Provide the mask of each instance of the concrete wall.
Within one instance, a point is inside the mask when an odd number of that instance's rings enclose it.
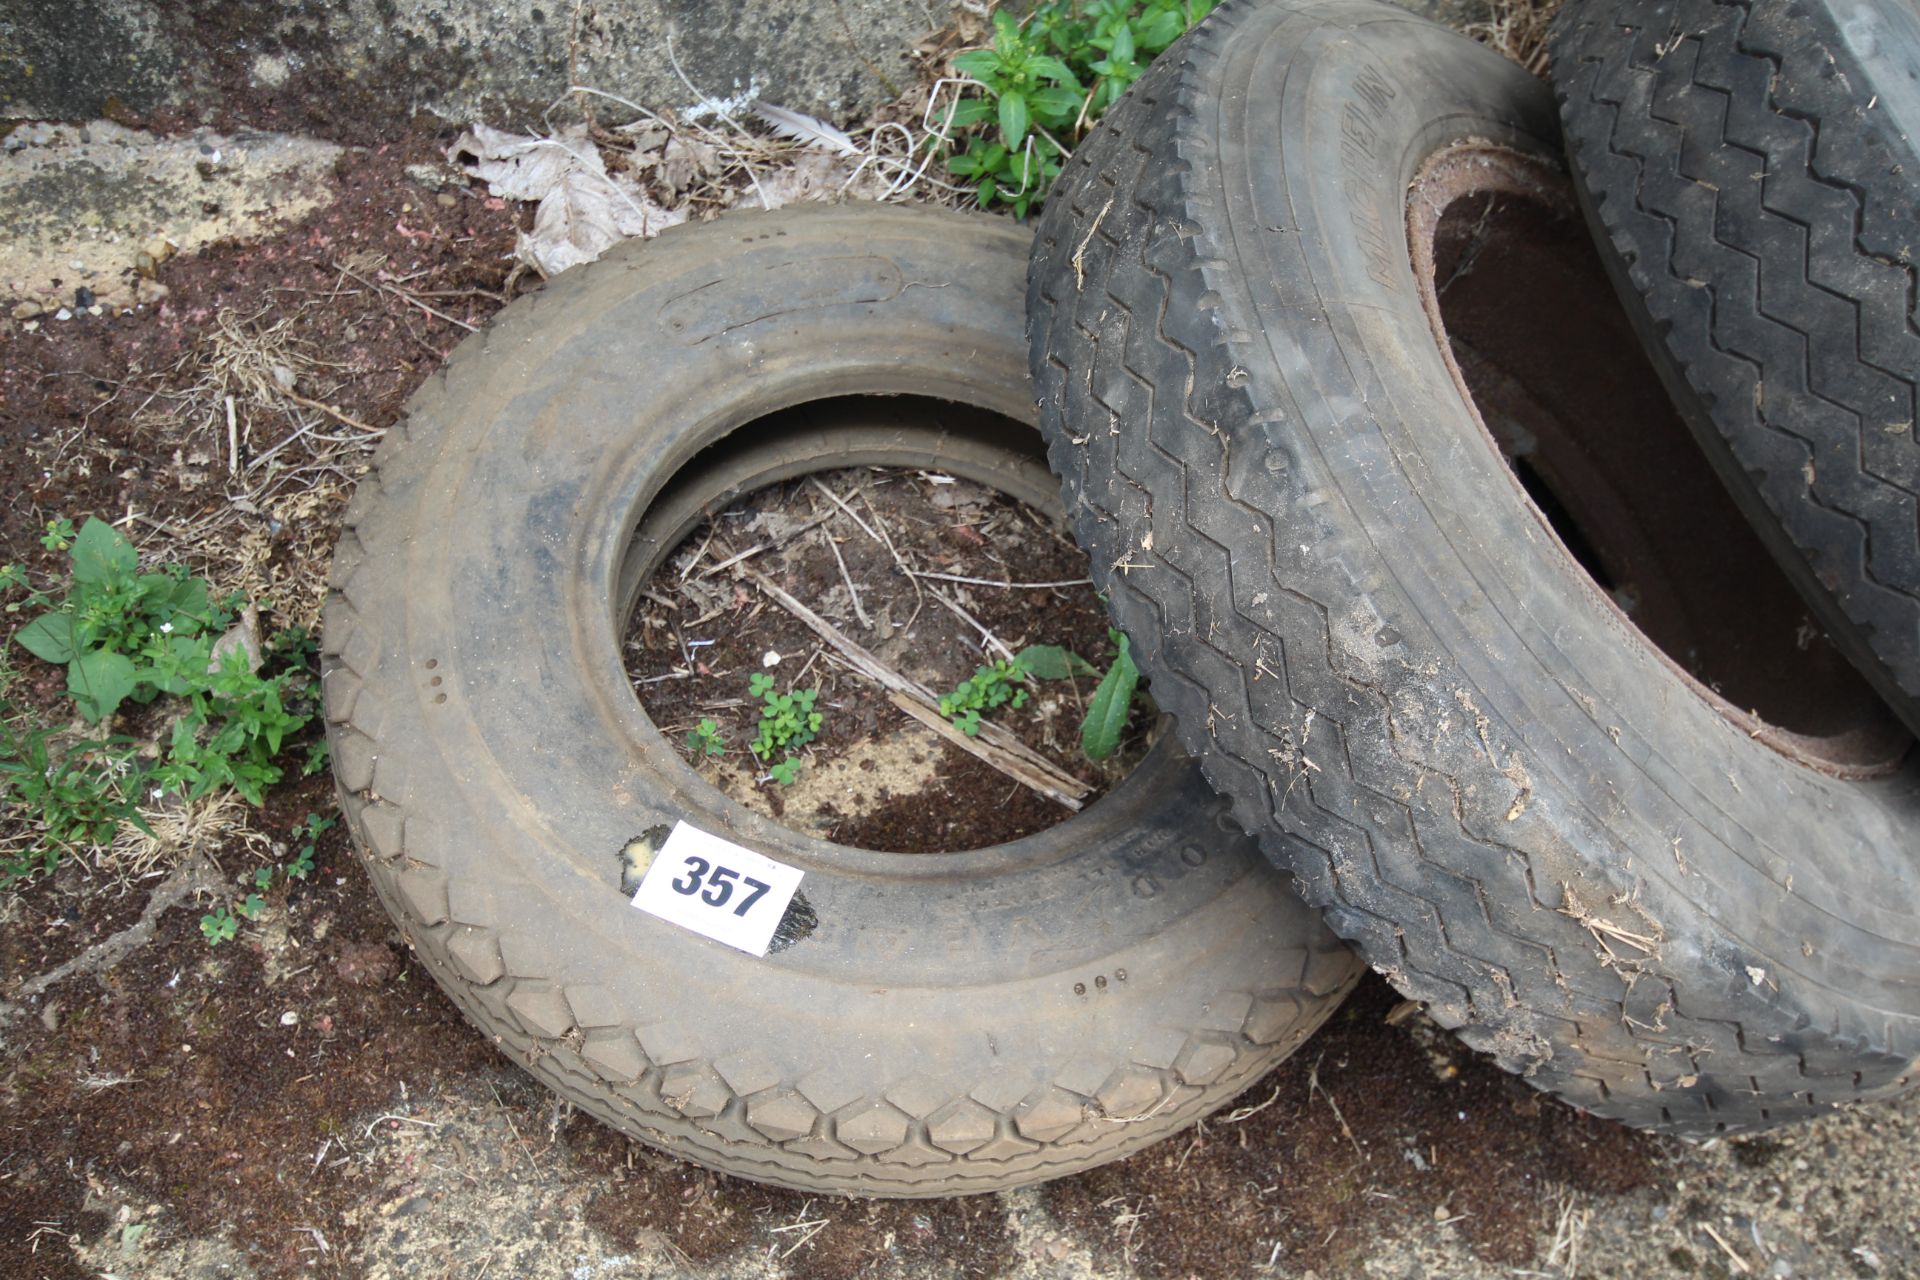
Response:
[[[751,95],[824,116],[849,117],[896,96],[915,81],[909,54],[918,40],[946,23],[954,0],[431,0],[0,0],[0,117],[45,119],[146,118],[180,112],[201,118],[223,106],[252,122],[332,134],[401,121],[424,111],[451,121],[527,124],[567,88],[570,76],[654,108]],[[700,94],[689,90],[668,56],[671,51]]]

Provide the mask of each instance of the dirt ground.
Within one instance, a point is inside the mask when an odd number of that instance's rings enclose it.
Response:
[[[474,1035],[401,943],[335,827],[319,837],[314,875],[270,890],[264,914],[220,948],[200,936],[199,913],[286,852],[305,817],[333,813],[329,786],[317,777],[273,788],[262,813],[210,815],[150,873],[106,855],[0,896],[0,1273],[25,1277],[986,1277],[1359,1277],[1920,1276],[1920,1097],[1760,1138],[1688,1147],[1577,1114],[1477,1059],[1371,978],[1322,1033],[1219,1118],[1123,1163],[1023,1192],[952,1201],[865,1203],[778,1192],[674,1162],[573,1113]],[[124,304],[4,318],[21,298],[0,298],[0,558],[46,577],[59,559],[38,541],[47,519],[101,514],[152,555],[187,561],[225,587],[269,597],[268,627],[312,623],[336,523],[371,442],[454,345],[520,288],[509,254],[529,214],[445,173],[451,132],[424,126],[342,152],[318,208],[282,223],[259,211],[254,234],[147,264]],[[677,734],[711,714],[737,743],[748,730],[743,674],[770,647],[805,663],[812,644],[774,620],[700,656],[704,672],[650,686],[649,708]],[[955,528],[1007,530],[1026,518],[980,493],[946,494],[921,477],[834,477],[835,492],[881,481],[896,522],[928,503],[923,561],[964,578],[1001,576]],[[1104,627],[1089,595],[1028,598],[979,588],[959,600],[1008,642],[1065,643],[1104,663]],[[976,844],[1019,826],[930,833],[900,828],[912,787],[981,785],[963,758],[929,757],[925,776],[861,794],[862,810],[812,808],[839,839]],[[690,655],[671,617],[642,610],[631,653],[636,677],[668,673]],[[826,596],[841,576],[823,541],[774,566]],[[1075,579],[1072,553],[1033,527],[1023,577]],[[976,659],[958,619],[922,674],[957,680]],[[851,704],[823,665],[824,696],[877,741],[893,730],[878,713]],[[839,549],[855,582],[883,574],[875,549],[842,528]],[[19,657],[27,702],[51,709],[60,687]],[[781,497],[797,515],[814,501],[798,487]]]
[[[778,543],[752,561],[759,571],[829,618],[844,618],[881,662],[943,695],[983,666],[1034,645],[1056,645],[1097,664],[1097,673],[1023,685],[1028,705],[982,713],[1089,788],[1082,799],[1091,804],[1144,755],[1150,718],[1136,707],[1130,733],[1113,755],[1097,765],[1079,751],[1081,718],[1112,653],[1105,610],[1087,578],[1087,561],[1062,527],[1022,504],[964,479],[896,467],[825,473],[747,494],[702,528],[655,574],[626,637],[628,668],[643,706],[688,761],[737,798],[798,830],[853,847],[905,853],[977,849],[1014,840],[1060,822],[1068,811],[952,744],[940,742],[868,681],[853,675],[804,623],[733,582],[706,578],[696,570],[734,559],[736,546]],[[781,689],[815,688],[823,721],[821,740],[804,751],[802,773],[792,786],[764,786],[765,765],[740,749],[755,737],[760,708],[746,686],[756,671],[775,679]],[[716,761],[696,752],[685,735],[707,720],[732,749]],[[896,571],[895,556],[918,571],[942,576],[908,582]],[[1004,580],[1074,585],[1000,588],[981,585]],[[981,627],[1001,646],[984,654]]]

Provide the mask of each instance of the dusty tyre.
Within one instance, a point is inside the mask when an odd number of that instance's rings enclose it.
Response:
[[[1707,1134],[1762,1126],[1905,1088],[1920,1050],[1916,769],[1907,734],[1817,632],[1690,442],[1619,312],[1558,167],[1553,105],[1545,88],[1489,51],[1383,3],[1228,3],[1156,63],[1071,162],[1041,224],[1029,284],[1030,352],[1049,448],[1078,538],[1184,743],[1327,919],[1400,988],[1510,1069],[1592,1111],[1676,1133]]]
[[[877,460],[943,467],[1032,498],[1046,496],[1041,464],[1009,456],[1010,440],[1038,453],[1020,334],[1026,236],[1008,224],[926,212],[848,208],[734,217],[618,251],[510,307],[417,396],[356,494],[338,550],[324,633],[326,709],[341,799],[373,883],[424,963],[473,1022],[530,1072],[592,1114],[648,1142],[714,1168],[798,1189],[907,1197],[986,1191],[1062,1174],[1126,1154],[1207,1113],[1285,1056],[1329,1013],[1356,977],[1357,961],[1290,892],[1169,741],[1104,799],[1066,823],[1014,844],[966,853],[898,856],[825,845],[783,829],[726,797],[688,768],[648,721],[621,667],[617,603],[644,579],[632,558],[663,554],[706,499],[799,470]],[[622,891],[622,846],[682,818],[805,869],[803,937],[758,959],[633,910]]]
[[[1576,184],[1622,298],[1695,433],[1757,530],[1834,636],[1912,727],[1920,731],[1920,334],[1915,328],[1915,248],[1920,239],[1920,16],[1902,0],[1762,0],[1597,0],[1570,6],[1554,34],[1554,81]]]

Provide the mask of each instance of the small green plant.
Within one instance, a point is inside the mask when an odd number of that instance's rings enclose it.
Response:
[[[253,805],[263,804],[265,787],[279,780],[283,772],[275,760],[286,737],[306,724],[306,717],[290,713],[282,704],[282,681],[264,678],[252,669],[243,652],[229,651],[205,684],[187,689],[188,711],[175,721],[168,756],[153,776],[164,786],[195,800],[222,786],[230,786]]]
[[[62,517],[47,522],[41,541],[43,548],[54,551],[66,551],[76,538],[75,528],[69,519]]]
[[[1213,9],[1215,0],[1043,0],[1022,21],[1003,9],[993,13],[993,37],[987,47],[965,51],[953,58],[952,69],[978,87],[977,93],[963,94],[944,119],[950,138],[948,167],[955,176],[971,182],[982,208],[1004,202],[1021,218],[1041,202],[1073,145],[1142,72],[1149,61]]]
[[[131,739],[113,738],[62,742],[51,729],[33,725],[24,714],[0,706],[0,809],[20,820],[35,839],[28,849],[0,853],[0,888],[39,872],[52,871],[64,849],[107,844],[124,821],[143,826],[135,808],[143,780]]]
[[[126,737],[76,740],[33,725],[33,719],[0,706],[0,776],[6,809],[35,815],[37,869],[51,869],[67,846],[105,843],[124,820],[138,822],[133,803],[143,790],[195,799],[229,785],[256,806],[283,773],[276,759],[287,738],[308,724],[318,709],[309,670],[315,646],[304,630],[274,636],[258,669],[242,643],[220,643],[244,601],[236,597],[215,601],[208,583],[177,564],[142,574],[135,549],[114,526],[90,517],[78,530],[65,518],[48,522],[44,545],[68,554],[68,581],[50,591],[36,589],[19,565],[0,567],[0,592],[26,594],[5,607],[39,611],[13,637],[35,657],[67,667],[66,691],[84,722],[101,725],[128,703],[149,704],[162,697],[180,699],[157,764],[145,769],[136,763],[136,743]],[[18,858],[0,864],[0,884],[19,877]],[[325,760],[309,750],[309,766]]]
[[[1139,679],[1139,673],[1130,654],[1128,638],[1116,629],[1109,628],[1109,638],[1116,647],[1116,656],[1088,704],[1081,731],[1082,751],[1089,759],[1097,761],[1111,756],[1118,747],[1124,732]]]
[[[309,812],[301,825],[294,828],[294,837],[300,841],[295,856],[285,869],[290,878],[304,880],[312,873],[317,857],[317,844],[320,836],[336,825],[336,820]]]
[[[133,739],[122,736],[92,738],[43,726],[13,698],[16,673],[0,652],[0,812],[10,830],[28,836],[27,844],[0,847],[0,888],[55,867],[65,849],[106,844],[125,821],[146,829],[136,810],[146,777]]]
[[[33,589],[22,565],[11,563],[0,567],[0,591],[10,595],[17,590],[29,592],[28,598],[24,600],[9,601],[4,608],[7,613],[18,613],[22,608],[33,607],[38,608],[50,603],[46,597]]]
[[[703,718],[695,729],[688,732],[686,738],[688,747],[698,755],[705,758],[716,758],[724,755],[726,749],[725,740],[716,721],[710,718]]]
[[[1028,699],[1028,690],[1022,686],[1033,680],[1061,679],[1078,674],[1094,674],[1095,670],[1083,659],[1058,645],[1035,645],[1023,649],[1010,660],[997,660],[990,665],[977,668],[973,675],[939,700],[939,711],[968,736],[978,736],[983,712],[1005,706],[1015,709],[1023,707]]]
[[[950,693],[941,697],[938,704],[940,712],[969,737],[978,735],[983,712],[1005,705],[1017,709],[1025,705],[1029,692],[1021,686],[1027,677],[1014,662],[998,660],[990,665],[977,668],[973,676],[962,682]]]
[[[335,820],[310,812],[302,822],[291,829],[293,839],[297,842],[294,854],[290,861],[280,867],[264,866],[256,869],[252,878],[254,891],[232,909],[235,915],[249,921],[257,919],[265,910],[266,903],[262,895],[271,888],[278,874],[288,881],[306,879],[313,871],[317,855],[317,842],[320,836],[335,825]]]
[[[201,916],[200,929],[210,945],[216,946],[223,942],[232,940],[238,933],[238,919],[224,906],[219,906],[212,912]]]
[[[757,726],[757,735],[749,748],[756,757],[769,764],[771,776],[782,785],[791,785],[797,775],[797,763],[790,758],[793,751],[814,741],[823,723],[823,714],[813,710],[819,692],[817,688],[779,693],[774,678],[764,673],[755,673],[749,677],[749,693],[762,701],[762,713]],[[782,757],[776,762],[776,753]]]

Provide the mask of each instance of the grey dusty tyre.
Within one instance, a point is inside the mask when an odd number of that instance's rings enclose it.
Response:
[[[974,852],[902,856],[830,846],[783,829],[722,794],[685,766],[636,702],[617,649],[625,602],[709,502],[803,471],[881,461],[944,468],[1058,508],[1038,455],[1020,335],[1025,235],[1008,224],[939,213],[847,208],[733,217],[621,249],[509,307],[418,394],[355,495],[337,553],[323,639],[326,711],[340,798],[373,883],[424,964],[472,1021],[531,1073],[596,1117],[662,1148],[717,1169],[802,1190],[919,1197],[992,1190],[1071,1172],[1136,1150],[1225,1102],[1290,1052],[1329,1014],[1357,976],[1358,962],[1290,892],[1168,739],[1107,797],[1065,823],[1013,844]],[[632,909],[623,890],[623,846],[682,818],[805,870],[791,944],[754,958]]]
[[[1566,9],[1552,42],[1554,82],[1576,184],[1621,295],[1693,430],[1754,526],[1832,634],[1913,729],[1920,730],[1920,338],[1915,316],[1920,220],[1920,16],[1906,0],[1585,0]]]
[[[1559,167],[1553,105],[1545,88],[1495,54],[1384,3],[1230,0],[1152,67],[1072,158],[1041,223],[1029,279],[1030,356],[1050,452],[1077,536],[1183,742],[1306,895],[1400,990],[1532,1083],[1598,1113],[1684,1135],[1756,1128],[1905,1089],[1920,1051],[1919,780],[1910,738],[1814,625],[1692,445],[1613,299]]]

